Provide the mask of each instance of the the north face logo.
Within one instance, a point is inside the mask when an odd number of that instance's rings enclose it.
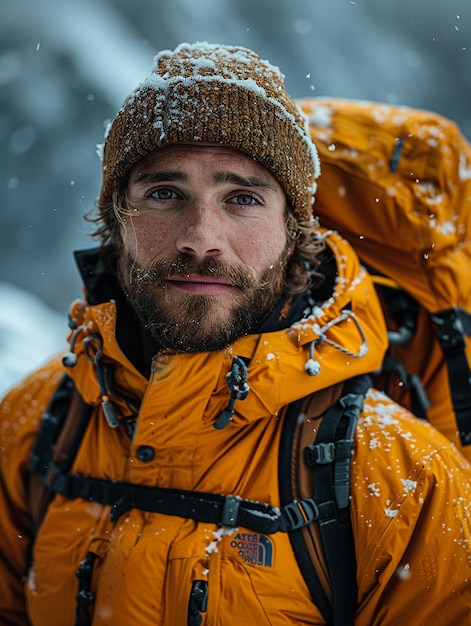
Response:
[[[237,550],[237,556],[242,559],[244,563],[248,563],[254,565],[258,565],[272,567],[273,547],[271,540],[267,536],[253,533],[238,533],[231,542],[231,547]]]

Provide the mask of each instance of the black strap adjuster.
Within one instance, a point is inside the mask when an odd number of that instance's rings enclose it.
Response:
[[[231,528],[235,528],[237,525],[238,515],[241,502],[241,498],[237,496],[229,495],[225,497],[221,518],[221,525]]]
[[[306,464],[310,467],[317,465],[324,465],[332,463],[335,459],[336,453],[336,446],[334,442],[328,442],[324,443],[320,443],[308,445],[304,449],[304,456]]]
[[[308,498],[301,500],[296,500],[284,506],[282,512],[280,530],[287,531],[296,530],[306,526],[319,518],[319,508],[316,502],[313,498]]]
[[[460,314],[460,310],[456,308],[451,308],[431,314],[431,318],[436,327],[437,336],[443,352],[447,356],[454,354],[461,351],[465,348],[464,329],[463,322]]]

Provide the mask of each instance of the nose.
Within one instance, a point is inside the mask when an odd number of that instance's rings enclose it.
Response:
[[[176,245],[179,252],[193,256],[199,259],[203,259],[209,256],[214,257],[221,256],[224,252],[226,248],[222,217],[216,207],[200,206],[193,205],[188,210],[182,219],[184,222],[180,233],[176,241]]]

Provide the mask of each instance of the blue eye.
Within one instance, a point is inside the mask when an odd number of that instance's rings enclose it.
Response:
[[[155,189],[151,191],[149,195],[154,198],[161,200],[166,200],[173,199],[178,197],[176,193],[171,189],[170,188],[160,187],[162,188]]]
[[[237,194],[239,195],[235,196],[235,200],[237,204],[245,206],[249,206],[253,204],[258,204],[257,200],[253,195],[249,194]]]

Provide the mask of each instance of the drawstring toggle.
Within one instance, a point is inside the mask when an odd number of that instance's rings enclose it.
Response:
[[[243,360],[238,356],[234,356],[230,372],[226,376],[226,382],[231,392],[231,395],[228,406],[222,411],[217,421],[215,422],[214,427],[218,429],[222,429],[226,427],[232,419],[234,412],[234,405],[236,400],[244,400],[247,396],[250,389],[246,381],[248,374],[247,367]]]

